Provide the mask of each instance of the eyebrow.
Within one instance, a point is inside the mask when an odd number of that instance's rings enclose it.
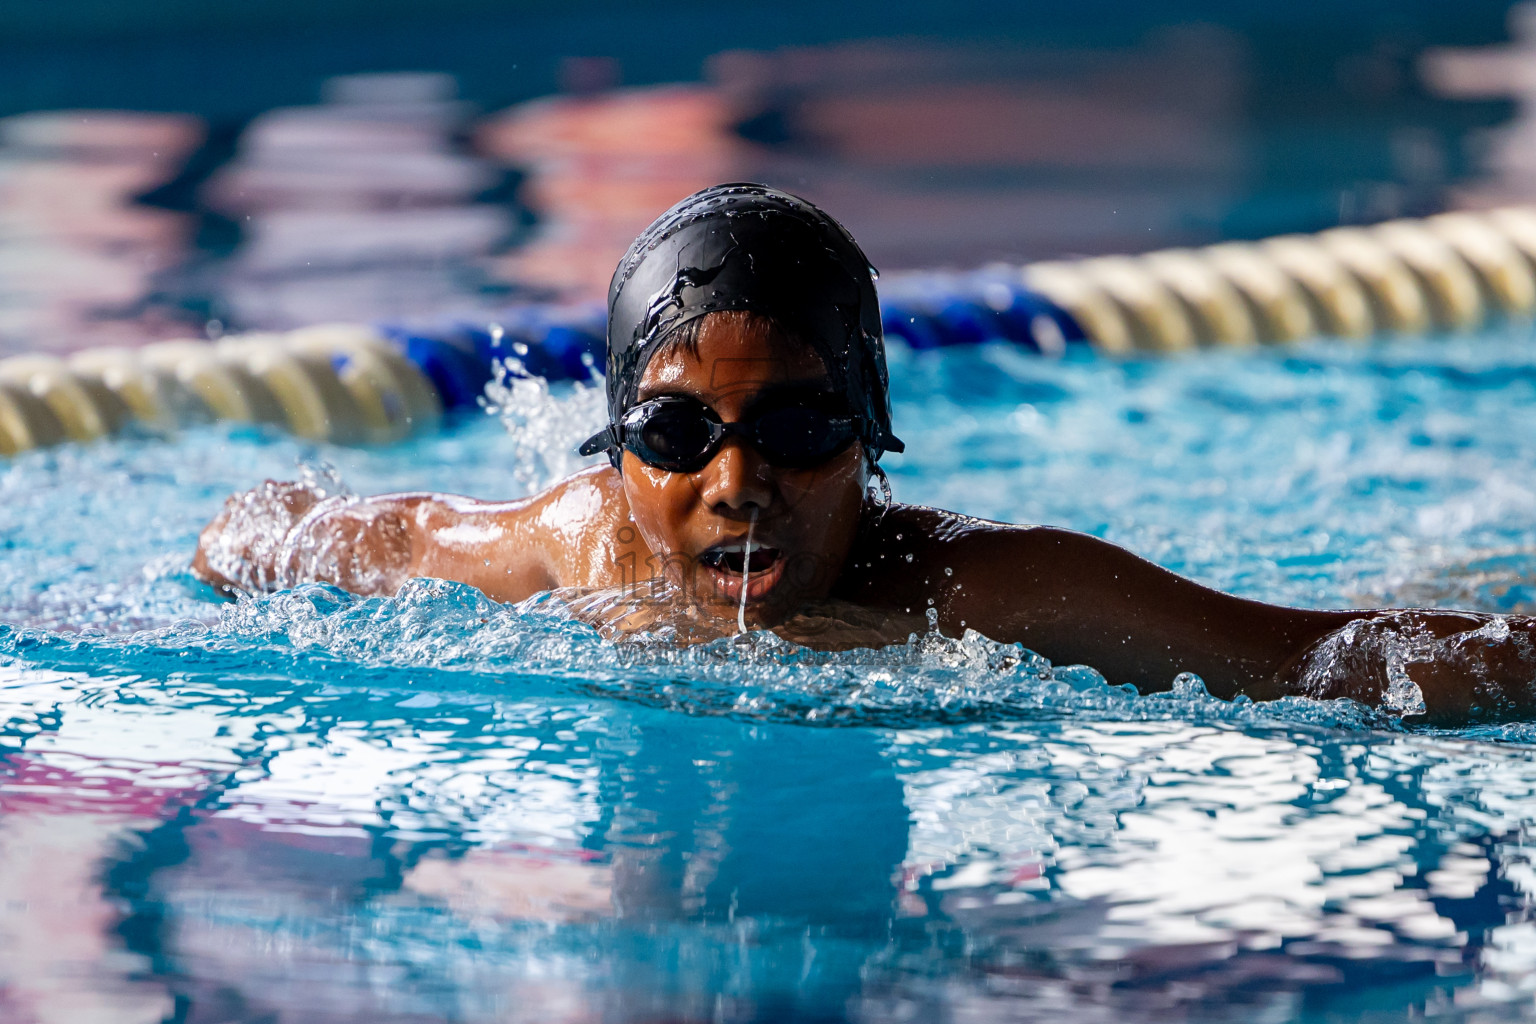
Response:
[[[687,379],[650,385],[642,384],[637,393],[636,401],[646,401],[660,397],[681,396],[693,398],[709,404],[706,397],[717,397],[723,394],[753,393],[760,398],[771,397],[784,392],[803,392],[816,395],[836,396],[835,391],[826,376],[798,378],[771,382],[759,388],[743,387],[722,392],[712,388],[700,389],[695,380]]]
[[[654,398],[676,396],[685,396],[702,400],[703,396],[698,391],[691,380],[684,380],[654,384],[641,383],[636,394],[636,401],[647,401]]]

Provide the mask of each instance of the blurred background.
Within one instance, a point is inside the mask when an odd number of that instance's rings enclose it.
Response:
[[[804,194],[846,223],[881,270],[953,267],[1240,239],[1536,198],[1536,8],[1495,0],[1185,0],[1155,5],[1086,0],[1073,4],[963,2],[711,4],[686,1],[261,0],[235,5],[182,0],[56,0],[0,6],[0,355],[347,321],[490,313],[522,299],[584,300],[602,296],[617,256],[659,211],[695,189],[721,180],[756,179]]]

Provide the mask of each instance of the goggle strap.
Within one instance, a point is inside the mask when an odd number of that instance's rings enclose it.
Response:
[[[604,428],[581,444],[577,452],[583,456],[595,455],[605,451],[610,451],[618,446],[615,437],[617,430],[611,425]]]

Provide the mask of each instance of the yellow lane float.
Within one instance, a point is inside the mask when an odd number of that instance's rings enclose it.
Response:
[[[1483,295],[1471,266],[1454,248],[1418,220],[1396,220],[1375,226],[1369,232],[1417,278],[1419,289],[1426,302],[1435,326],[1450,331],[1469,332],[1481,325],[1485,317]]]
[[[1122,308],[1135,347],[1140,350],[1165,353],[1178,352],[1194,348],[1196,341],[1194,328],[1180,301],[1150,270],[1144,260],[1123,256],[1107,256],[1084,260],[1079,270]]]
[[[1361,282],[1335,255],[1311,236],[1293,235],[1267,239],[1258,248],[1282,272],[1299,286],[1310,301],[1314,318],[1322,334],[1343,338],[1362,339],[1374,334],[1378,326],[1372,311],[1372,304]]]
[[[1248,304],[1258,339],[1270,343],[1295,341],[1314,336],[1321,332],[1307,296],[1298,284],[1255,246],[1243,243],[1223,243],[1195,251],[1196,255],[1231,284]]]
[[[1505,235],[1496,229],[1484,218],[1474,214],[1457,212],[1428,217],[1422,226],[1455,250],[1475,273],[1488,310],[1513,318],[1530,318],[1536,311],[1536,268]]]
[[[1043,296],[1067,312],[1081,326],[1096,349],[1110,354],[1123,355],[1135,351],[1136,343],[1125,311],[1103,288],[1080,271],[1079,264],[1064,261],[1034,263],[1023,268],[1023,282],[1025,287]]]
[[[1242,348],[1258,342],[1258,332],[1253,314],[1243,296],[1230,280],[1194,250],[1176,249],[1148,254],[1142,259],[1150,273],[1183,303],[1197,341],[1203,344]]]

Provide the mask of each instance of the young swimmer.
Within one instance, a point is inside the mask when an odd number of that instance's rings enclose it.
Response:
[[[555,589],[611,636],[642,632],[690,641],[764,628],[816,648],[896,643],[932,621],[947,635],[973,629],[997,641],[1021,644],[1059,664],[1083,663],[1144,691],[1166,689],[1180,672],[1194,672],[1218,697],[1349,696],[1374,704],[1419,684],[1429,715],[1449,719],[1509,715],[1536,705],[1536,619],[1441,611],[1313,611],[1268,605],[1207,589],[1097,538],[1057,528],[994,523],[939,509],[891,504],[878,459],[904,447],[892,430],[878,301],[871,266],[849,233],[809,202],[762,185],[736,184],[708,188],[674,206],[637,239],[615,272],[609,295],[607,375],[608,425],[581,447],[584,454],[607,453],[610,464],[583,471],[530,498],[501,503],[431,493],[323,499],[311,487],[270,482],[232,499],[201,536],[193,570],[228,593],[319,579],[362,594],[387,594],[417,575],[463,581],[504,602]]]

